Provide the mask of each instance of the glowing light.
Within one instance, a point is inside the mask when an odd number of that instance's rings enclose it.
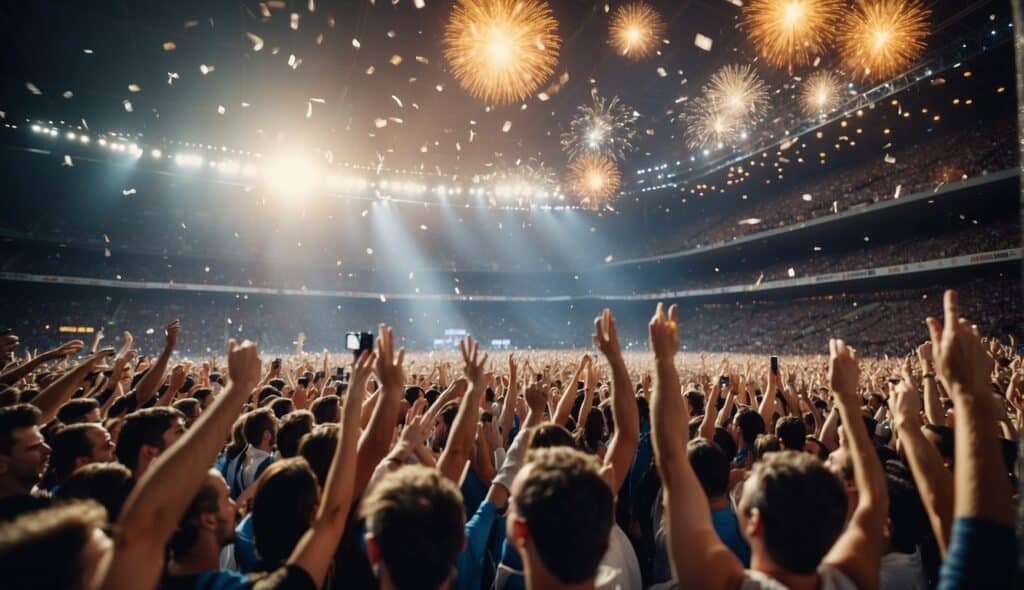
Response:
[[[713,103],[717,105],[724,114],[737,118],[737,125],[742,126],[747,120],[761,116],[768,106],[769,100],[767,87],[750,64],[745,65],[729,65],[722,68],[712,75],[705,89],[705,96]]]
[[[163,155],[162,151],[159,149],[154,149],[150,151],[151,155],[154,159],[160,159]]]
[[[743,24],[750,40],[761,57],[771,64],[781,67],[803,66],[811,63],[815,57],[825,50],[829,42],[842,6],[840,0],[752,0],[743,13]]]
[[[839,36],[839,48],[845,68],[859,78],[874,80],[887,79],[903,72],[917,60],[925,46],[925,40],[928,35],[928,21],[931,11],[923,6],[918,0],[861,0],[855,4],[843,19],[843,27]]]
[[[589,204],[590,208],[596,210],[599,206],[613,197],[621,184],[621,174],[615,162],[608,157],[596,154],[586,154],[577,159],[570,164],[570,185],[573,191],[582,199],[582,203]]]
[[[197,168],[203,164],[203,157],[197,154],[180,153],[175,155],[174,160],[177,165],[185,167]]]
[[[604,155],[614,160],[620,160],[634,148],[633,142],[636,136],[635,124],[639,113],[621,103],[617,96],[608,101],[600,97],[595,89],[591,91],[592,103],[578,107],[576,116],[571,120],[568,132],[562,134],[561,143],[563,150],[572,160],[586,153],[594,153]]]
[[[77,136],[74,132],[67,132],[65,137],[69,140],[75,140]]]
[[[231,160],[227,160],[218,163],[216,167],[220,173],[227,175],[235,175],[239,173],[242,167],[236,162]]]
[[[801,90],[800,99],[805,112],[809,115],[814,116],[830,112],[835,109],[841,97],[842,89],[842,82],[833,72],[822,70],[813,73],[805,80]]]
[[[692,150],[702,149],[705,156],[709,155],[709,147],[732,143],[737,136],[738,128],[736,118],[731,116],[718,107],[716,103],[708,99],[701,97],[689,102],[684,111],[682,118],[684,125],[684,136],[688,147]]]
[[[461,0],[454,7],[444,33],[444,53],[454,77],[469,94],[486,102],[509,103],[525,99],[550,77],[557,62],[561,41],[557,31],[557,23],[548,4],[542,0]]]
[[[285,152],[278,155],[267,158],[262,170],[267,187],[271,192],[281,196],[292,198],[303,198],[310,195],[324,183],[323,171],[310,159],[293,152]]]
[[[36,133],[40,133],[43,129],[37,124],[33,124],[31,127],[32,132]]]
[[[84,144],[89,144],[91,140],[89,136],[87,135],[80,135],[79,138],[80,142]]]
[[[609,42],[617,53],[629,59],[636,60],[641,60],[653,54],[664,33],[665,28],[659,13],[647,3],[637,2],[620,6],[615,12],[611,20],[609,34]]]

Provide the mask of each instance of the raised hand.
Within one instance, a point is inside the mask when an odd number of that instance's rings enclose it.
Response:
[[[944,298],[944,321],[940,322],[935,318],[930,317],[926,319],[931,338],[936,370],[946,383],[951,394],[980,394],[990,390],[990,377],[994,362],[987,352],[980,336],[977,326],[973,326],[959,315],[957,293],[952,290],[946,290]]]
[[[377,360],[377,355],[368,350],[364,350],[356,360],[352,368],[348,389],[348,392],[353,393],[353,399],[362,404],[362,394],[365,390],[366,384],[373,370],[374,365]],[[399,357],[403,356],[404,348]],[[399,372],[401,368],[399,364]]]
[[[84,347],[84,341],[75,339],[67,342],[43,354],[46,360],[61,359],[78,352]]]
[[[830,339],[829,380],[831,388],[845,403],[856,399],[859,389],[859,382],[860,372],[855,350],[840,339]]]
[[[165,327],[165,347],[168,349],[173,349],[176,345],[178,336],[181,328],[179,320],[174,320]]]
[[[229,342],[228,357],[228,371],[229,379],[239,388],[250,389],[256,385],[259,380],[261,364],[258,347],[253,343],[247,340],[239,344],[232,338]]]
[[[593,337],[593,343],[607,358],[616,357],[621,357],[621,349],[618,341],[614,318],[610,309],[605,308],[600,316],[594,319],[595,329]]]
[[[649,332],[652,351],[657,361],[672,361],[679,346],[677,315],[678,307],[674,304],[670,306],[666,315],[663,303],[659,302],[654,315],[649,323]]]
[[[902,369],[902,379],[896,386],[892,394],[889,406],[890,410],[893,414],[893,424],[903,424],[912,425],[919,428],[921,423],[922,400],[910,374],[909,367],[905,366]]]
[[[481,387],[484,383],[485,375],[484,369],[488,356],[486,353],[481,357],[479,355],[479,343],[474,340],[472,336],[466,336],[460,343],[460,349],[465,365],[465,375],[472,385]]]
[[[394,350],[394,338],[392,329],[382,322],[379,326],[379,334],[377,344],[376,372],[383,388],[388,391],[401,390],[405,385],[405,377],[403,365],[406,350],[402,346],[396,354]]]
[[[531,411],[542,415],[549,402],[550,396],[550,389],[541,384],[535,383],[527,387],[525,394],[526,403]]]

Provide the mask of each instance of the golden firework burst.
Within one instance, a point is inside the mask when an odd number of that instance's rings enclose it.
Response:
[[[811,116],[816,116],[830,112],[835,109],[842,95],[842,83],[839,77],[831,71],[821,70],[815,72],[806,78],[801,89],[800,98],[805,113]]]
[[[551,76],[557,63],[561,41],[557,31],[558,25],[548,4],[543,0],[460,0],[454,7],[443,34],[444,53],[453,75],[464,89],[473,96],[487,102],[510,103],[525,99]]]
[[[831,39],[833,30],[843,3],[839,0],[752,0],[743,13],[743,24],[750,40],[759,54],[768,62],[779,67],[807,66],[818,54],[823,52]]]
[[[689,102],[683,112],[684,134],[687,146],[690,150],[711,149],[717,149],[733,142],[738,136],[739,126],[736,118],[725,112],[712,101],[703,96]]]
[[[704,95],[721,113],[736,119],[736,125],[742,127],[750,121],[763,115],[769,103],[768,88],[750,64],[743,65],[729,65],[722,68],[712,75],[705,88]]]
[[[839,36],[839,46],[843,64],[848,71],[859,78],[869,80],[884,80],[900,74],[912,65],[921,55],[929,32],[928,23],[931,12],[917,0],[859,0],[843,19],[843,27]]]
[[[570,185],[574,193],[581,198],[582,202],[589,205],[592,209],[596,209],[603,203],[611,199],[621,185],[621,173],[613,160],[600,154],[585,154],[570,163]]]
[[[621,6],[615,12],[610,22],[609,42],[620,55],[633,60],[641,60],[653,54],[664,33],[665,28],[660,15],[653,7],[641,1]]]

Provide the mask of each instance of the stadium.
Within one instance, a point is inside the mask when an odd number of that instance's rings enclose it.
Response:
[[[11,572],[12,588],[201,587],[497,588],[1014,588],[1017,542],[1015,450],[1023,417],[1019,3],[999,0],[570,0],[57,2],[49,0],[0,7],[0,570]],[[780,493],[827,499],[835,480],[781,484],[787,468],[810,478],[836,473],[850,512],[828,537],[836,502],[809,507],[822,521],[790,516],[820,555],[800,559],[773,547],[780,522],[752,518]],[[89,541],[60,547],[83,562],[69,572],[46,572],[47,529],[103,504],[112,569],[84,583]],[[90,463],[123,469],[126,482],[112,505],[94,489],[61,497]],[[204,496],[231,503],[230,535],[215,526],[206,538]],[[332,424],[330,455],[319,465],[299,444]],[[681,557],[684,545],[728,547],[730,563]],[[421,540],[410,532],[407,552],[387,525],[437,527]],[[35,464],[18,458],[19,441],[37,439],[47,450]],[[83,440],[86,422],[111,445],[104,461]],[[711,506],[714,543],[698,535],[709,529],[684,499],[698,495],[701,515]],[[881,542],[860,509],[905,535]],[[174,507],[164,530],[144,518],[165,500]],[[861,526],[879,555],[838,533]],[[154,501],[170,478],[182,478],[180,498]],[[533,530],[539,520],[565,518],[565,531]],[[331,549],[330,567],[315,560],[310,542]],[[721,455],[728,489],[712,491]],[[461,509],[449,539],[440,520]],[[530,448],[572,446],[571,456]]]

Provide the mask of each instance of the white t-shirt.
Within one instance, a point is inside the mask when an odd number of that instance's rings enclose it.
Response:
[[[608,548],[599,565],[595,581],[595,590],[629,590],[642,588],[642,577],[637,557],[630,541],[622,529],[616,524],[611,529]]]
[[[823,564],[818,568],[818,573],[821,577],[821,584],[818,590],[858,590],[857,586],[843,573],[832,565]],[[753,570],[745,570],[744,579],[740,586],[740,590],[790,590],[787,586],[767,574]]]

